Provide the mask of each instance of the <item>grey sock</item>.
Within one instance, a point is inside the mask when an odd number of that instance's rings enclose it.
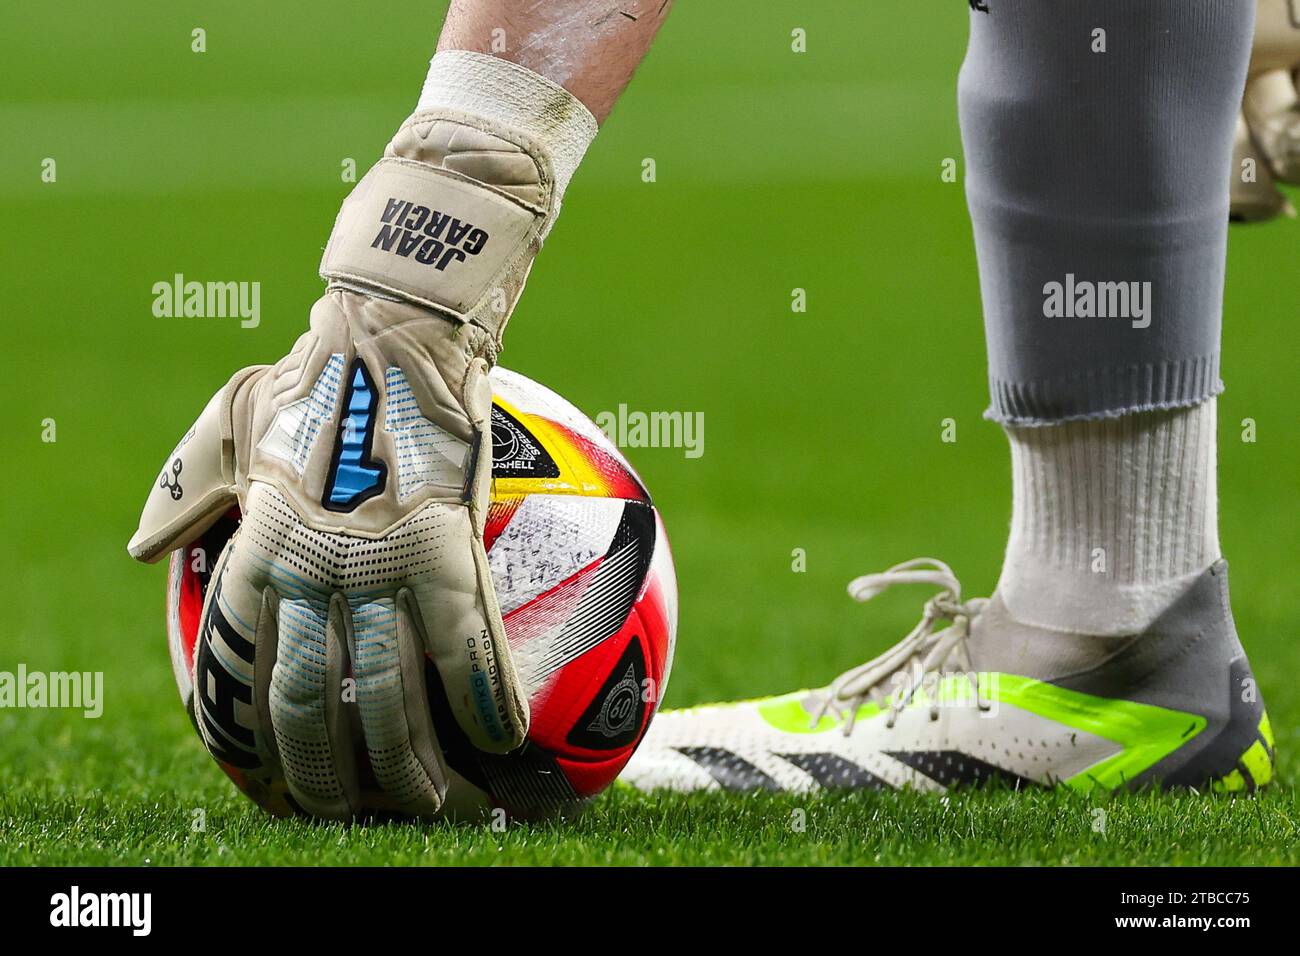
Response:
[[[980,267],[992,400],[989,417],[1005,423],[1037,424],[1196,404],[1219,392],[1219,348],[1232,140],[1252,41],[1254,0],[987,0],[988,12],[972,8],[970,43],[959,81],[959,109],[968,171],[966,185]]]

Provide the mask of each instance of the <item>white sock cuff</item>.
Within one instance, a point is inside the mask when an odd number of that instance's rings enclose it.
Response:
[[[1118,418],[1038,427],[1007,427],[1013,466],[1013,510],[1011,534],[998,588],[1011,614],[1028,623],[1100,634],[1134,633],[1143,629],[1220,556],[1217,523],[1215,399],[1190,408],[1129,414]]]
[[[416,110],[448,108],[491,119],[527,134],[547,152],[555,178],[555,197],[557,205],[599,127],[595,118],[579,100],[562,87],[523,66],[495,56],[462,50],[445,50],[437,53],[432,59]]]

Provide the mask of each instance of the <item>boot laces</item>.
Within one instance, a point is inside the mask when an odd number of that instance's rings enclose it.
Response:
[[[860,707],[870,699],[889,712],[885,723],[890,729],[926,681],[940,676],[952,660],[968,677],[979,709],[986,712],[992,706],[983,697],[971,665],[967,644],[971,623],[987,604],[987,598],[961,599],[961,582],[944,562],[931,558],[918,558],[894,566],[882,572],[860,576],[848,584],[848,593],[855,601],[866,602],[898,584],[930,584],[942,589],[925,603],[920,621],[904,639],[877,657],[838,676],[825,691],[812,722],[813,727],[834,707],[847,707],[848,713],[842,732],[846,737],[852,732]],[[939,702],[935,694],[930,695],[930,720],[939,718]],[[897,685],[893,694],[887,694],[883,685],[892,678]],[[935,630],[946,622],[949,626]]]

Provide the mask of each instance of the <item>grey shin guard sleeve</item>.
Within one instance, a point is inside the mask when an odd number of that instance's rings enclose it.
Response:
[[[980,269],[992,400],[987,416],[1003,423],[1047,423],[1195,404],[1222,390],[1218,363],[1232,142],[1252,39],[1254,0],[993,0],[971,11],[970,41],[959,79],[959,110],[967,168],[966,187]]]

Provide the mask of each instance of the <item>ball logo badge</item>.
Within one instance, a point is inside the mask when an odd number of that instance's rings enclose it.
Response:
[[[492,418],[491,432],[492,436],[494,462],[498,464],[512,462],[519,452],[520,440],[517,432],[505,418],[494,407]]]
[[[616,738],[632,730],[637,711],[637,703],[640,689],[635,676],[634,668],[630,663],[623,677],[607,693],[597,716],[586,729],[611,739]]]
[[[552,478],[560,476],[559,468],[524,425],[500,407],[494,406],[492,411],[491,430],[493,449],[493,468],[495,477],[525,477]]]

